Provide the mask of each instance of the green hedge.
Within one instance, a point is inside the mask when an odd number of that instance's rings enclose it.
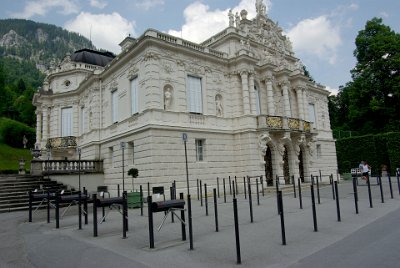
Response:
[[[395,132],[393,133],[389,133],[345,138],[336,141],[336,145],[339,173],[348,173],[352,168],[358,167],[361,160],[367,161],[372,168],[372,173],[377,174],[381,169],[381,165],[383,164],[387,165],[392,175],[395,174],[395,169],[400,166],[400,132]]]
[[[6,118],[0,118],[0,142],[4,143],[12,147],[17,148],[23,148],[23,138],[24,134],[27,139],[28,139],[27,148],[33,148],[36,140],[35,135],[35,129],[17,121]]]

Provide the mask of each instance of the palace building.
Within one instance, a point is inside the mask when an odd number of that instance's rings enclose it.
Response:
[[[139,169],[139,181],[152,183],[177,181],[182,188],[186,187],[186,171],[183,132],[187,135],[187,157],[190,180],[208,180],[231,176],[266,176],[269,185],[278,175],[281,183],[292,183],[290,176],[310,182],[310,175],[337,173],[337,164],[335,142],[332,136],[328,110],[328,91],[305,75],[301,61],[294,55],[290,40],[282,34],[282,29],[267,16],[262,1],[257,1],[257,16],[248,20],[246,9],[235,15],[230,11],[228,15],[229,27],[199,44],[194,43],[150,28],[137,38],[128,37],[120,43],[121,52],[117,55],[84,49],[66,56],[60,64],[50,69],[42,87],[34,96],[33,103],[36,107],[37,122],[36,133],[36,147],[44,152],[42,161],[72,161],[78,159],[78,147],[80,159],[101,162],[100,181],[113,192],[131,167]]]

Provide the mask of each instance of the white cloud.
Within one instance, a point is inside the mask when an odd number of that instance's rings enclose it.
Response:
[[[154,6],[164,5],[165,1],[163,0],[143,0],[145,1],[140,1],[140,3],[136,3],[136,7],[146,10],[149,10],[151,8],[156,7]]]
[[[339,91],[339,89],[337,88],[332,88],[328,86],[326,86],[326,90],[330,91],[332,93],[329,95],[337,95]]]
[[[91,33],[91,40],[96,47],[108,50],[117,53],[121,50],[118,44],[129,34],[135,35],[135,22],[131,22],[122,17],[119,13],[114,12],[111,14],[94,14],[85,12],[81,12],[75,19],[66,23],[65,28],[71,31],[77,32],[89,38]]]
[[[185,39],[198,43],[203,41],[222,30],[228,26],[228,13],[229,9],[222,10],[218,9],[211,11],[209,6],[198,1],[196,1],[185,8],[184,13],[185,23],[180,30],[169,30],[168,33],[175,36],[182,37]],[[247,9],[248,13],[247,19],[251,19],[256,16],[255,1],[253,0],[241,0],[238,6],[232,8],[233,13],[239,12],[243,9]],[[268,10],[270,6],[270,1],[264,1],[266,4]]]
[[[36,15],[43,16],[47,14],[51,9],[62,9],[57,12],[66,15],[80,12],[79,11],[79,7],[74,0],[38,0],[36,1],[27,1],[23,11],[21,12],[12,14],[13,17],[19,18],[23,18],[28,19]]]
[[[297,52],[304,52],[310,55],[314,55],[323,60],[327,59],[330,64],[335,64],[337,59],[337,47],[341,45],[342,41],[339,28],[334,26],[326,16],[322,16],[312,19],[306,19],[300,22],[291,29],[287,33],[293,43],[294,50]]]
[[[90,4],[93,8],[94,7],[101,9],[105,8],[108,4],[106,1],[98,0],[90,0]]]

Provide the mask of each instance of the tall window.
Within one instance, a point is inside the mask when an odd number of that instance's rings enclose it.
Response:
[[[313,124],[313,128],[316,128],[316,124],[315,109],[315,105],[311,103],[310,102],[308,107],[309,113],[309,121]]]
[[[321,144],[317,144],[316,147],[317,158],[321,158],[322,157],[322,153]]]
[[[111,165],[113,167],[115,167],[115,161],[116,163],[115,158],[114,151],[113,147],[109,147],[109,153]]]
[[[132,115],[138,113],[138,94],[137,81],[137,77],[131,80],[130,79],[131,97],[131,113]]]
[[[72,107],[65,107],[67,108],[62,108],[61,113],[61,136],[65,137],[66,136],[72,136],[72,128],[73,124],[72,111]]]
[[[188,76],[187,88],[188,102],[189,112],[194,113],[202,113],[202,93],[201,82],[201,78],[190,76]]]
[[[201,139],[197,139],[195,140],[196,154],[196,161],[203,161],[204,159],[204,150],[205,140]]]
[[[256,85],[254,85],[254,89],[256,101],[256,114],[259,115],[261,114],[260,101],[260,96],[259,91]]]
[[[112,123],[116,123],[118,120],[118,92],[119,91],[115,90],[111,93],[111,103]]]

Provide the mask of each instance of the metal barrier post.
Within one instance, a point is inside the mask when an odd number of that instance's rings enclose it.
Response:
[[[189,229],[189,234],[190,246],[190,250],[193,250],[193,238],[192,221],[192,215],[191,202],[191,198],[190,194],[187,195],[188,203],[188,213]]]
[[[236,244],[237,264],[241,264],[241,260],[240,243],[239,230],[238,217],[237,200],[235,197],[233,200],[234,219],[235,232]]]
[[[206,216],[210,215],[208,213],[208,199],[207,188],[207,184],[204,184],[204,190],[205,200]]]
[[[367,178],[368,192],[369,198],[370,208],[374,207],[373,206],[372,200],[371,189],[370,183],[370,179],[369,177]]]
[[[392,200],[394,198],[393,195],[392,183],[390,174],[388,174],[388,178],[390,190],[391,198]]]
[[[301,180],[302,179],[298,178],[298,185],[299,195],[299,199],[300,209],[303,209],[302,199],[301,184]]]
[[[314,227],[314,231],[317,232],[318,230],[316,214],[315,200],[314,189],[313,181],[312,180],[311,187],[311,192],[312,206],[313,222]]]
[[[256,184],[257,198],[257,205],[260,205],[259,190],[258,178],[256,178]]]
[[[247,180],[248,188],[249,201],[250,215],[251,223],[253,223],[253,211],[252,202],[251,187],[250,179],[248,176]]]
[[[286,245],[285,225],[284,220],[284,213],[283,204],[282,195],[282,191],[278,191],[278,200],[280,209],[280,213],[281,229],[282,241],[282,245]]]
[[[185,216],[185,212],[182,208],[181,213],[181,220],[182,220],[181,224],[182,240],[182,241],[186,241],[186,229]],[[182,193],[179,194],[181,200],[185,199],[184,198],[184,194]]]
[[[214,187],[213,191],[214,199],[214,204],[215,220],[216,232],[219,232],[218,217],[217,198],[216,194],[216,190]]]
[[[380,189],[381,199],[381,203],[384,203],[383,186],[382,188],[382,178],[379,176],[378,175]]]
[[[148,214],[149,232],[149,246],[150,248],[154,248],[154,232],[153,219],[152,202],[152,196],[149,195],[147,198],[148,210]]]
[[[96,237],[98,236],[97,219],[97,194],[93,194],[93,225],[93,236]]]
[[[336,181],[334,181],[335,191],[336,195],[336,199],[337,215],[337,219],[340,223],[341,220],[340,209],[339,199],[338,186],[338,182]]]

